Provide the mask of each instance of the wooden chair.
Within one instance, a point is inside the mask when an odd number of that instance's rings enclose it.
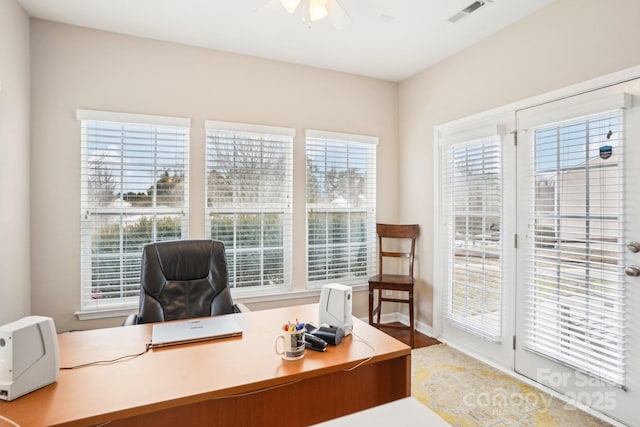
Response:
[[[410,329],[410,346],[414,348],[414,298],[413,293],[414,283],[413,270],[415,246],[419,228],[418,224],[408,225],[377,224],[379,260],[378,258],[379,274],[369,278],[369,324],[377,328],[384,327]],[[409,305],[409,315],[410,323],[409,327],[402,325],[395,325],[380,323],[382,302],[405,303]],[[408,274],[384,274],[383,269],[383,260],[388,257],[393,258],[406,258],[409,262],[403,262],[405,268],[400,270]],[[386,297],[382,294],[384,290],[395,291],[403,291],[408,293],[407,298],[398,298]],[[398,246],[393,246],[401,249],[387,250],[388,245],[383,246],[383,239],[402,239],[407,241],[397,242]],[[377,289],[378,296],[378,305],[374,310],[374,293]],[[408,252],[404,249],[408,244],[410,238],[410,248]],[[378,317],[374,323],[374,316]]]

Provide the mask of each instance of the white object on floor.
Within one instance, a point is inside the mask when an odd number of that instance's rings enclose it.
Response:
[[[441,427],[450,427],[450,424],[445,421],[429,408],[412,397],[408,397],[351,414],[318,424],[316,426],[331,427],[350,427],[363,425],[372,426],[393,426],[402,425],[403,427],[418,426]]]

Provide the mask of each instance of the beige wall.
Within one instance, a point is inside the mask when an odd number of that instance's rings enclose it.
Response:
[[[29,17],[15,0],[0,0],[0,207],[0,234],[2,241],[0,248],[0,270],[2,274],[0,281],[0,325],[4,324],[30,314],[30,257],[29,146],[30,74],[30,61],[29,50],[30,30]]]
[[[32,313],[54,317],[58,330],[116,325],[123,319],[106,319],[98,321],[78,321],[74,315],[80,304],[80,133],[75,114],[77,108],[187,117],[192,119],[190,189],[191,200],[190,235],[194,238],[204,237],[204,123],[205,119],[294,127],[297,132],[294,148],[294,291],[305,291],[304,128],[379,136],[378,163],[383,166],[378,173],[378,220],[394,221],[398,215],[397,84],[363,77],[174,44],[92,30],[34,19],[32,23],[32,159],[31,163],[32,195]],[[248,305],[253,309],[317,301],[317,297]],[[360,291],[354,298],[354,315],[366,316],[366,294]]]
[[[3,166],[2,200],[22,199],[16,212],[3,212],[1,232],[13,237],[2,262],[7,262],[11,286],[9,308],[22,315],[28,303],[28,230],[22,223],[29,217],[28,200],[24,200],[24,186],[31,180],[31,248],[32,313],[54,316],[59,330],[117,325],[121,319],[79,322],[73,314],[79,307],[79,127],[74,115],[77,108],[96,109],[191,117],[191,238],[204,236],[203,200],[195,196],[203,193],[203,123],[207,119],[296,127],[294,184],[294,291],[304,291],[303,132],[305,128],[379,135],[378,220],[421,223],[421,234],[416,263],[419,322],[432,326],[433,188],[430,172],[433,162],[433,128],[438,124],[640,64],[640,3],[636,0],[557,0],[552,5],[432,67],[398,84],[323,70],[34,20],[31,24],[32,97],[30,177],[20,165],[29,149],[17,143],[9,155],[11,176]],[[0,19],[10,22],[12,41],[0,41],[25,55],[24,40],[28,40],[28,22],[13,0],[2,0]],[[3,48],[0,52],[0,74],[10,62],[12,73],[28,76],[28,64],[16,66]],[[315,301],[314,297],[250,304],[255,309]],[[366,316],[366,292],[359,292],[354,298],[354,315]],[[12,140],[27,141],[24,125],[11,133]],[[29,109],[25,93],[12,99],[13,104]],[[8,94],[6,87],[0,94],[0,108],[5,107]],[[0,121],[4,150],[7,131]],[[0,317],[6,312],[1,299]],[[24,114],[15,124],[27,120]],[[4,108],[0,120],[8,116]],[[27,30],[25,37],[15,35]]]
[[[418,321],[431,325],[433,312],[432,294],[434,249],[432,245],[434,233],[433,221],[434,191],[431,172],[433,165],[433,130],[436,125],[604,75],[640,64],[640,0],[557,0],[550,5],[520,22],[481,41],[473,46],[402,82],[399,93],[400,170],[401,176],[400,220],[406,222],[419,222],[422,226],[416,264],[418,280]]]

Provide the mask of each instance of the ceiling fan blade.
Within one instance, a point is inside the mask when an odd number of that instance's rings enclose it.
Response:
[[[281,5],[285,8],[289,14],[293,14],[293,12],[297,9],[301,2],[301,0],[280,0]]]
[[[326,3],[326,7],[328,11],[328,18],[337,29],[344,29],[350,26],[352,22],[351,17],[347,13],[340,5],[337,0],[330,0]]]

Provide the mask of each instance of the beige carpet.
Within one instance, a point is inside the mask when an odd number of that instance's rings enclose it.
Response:
[[[412,350],[412,395],[454,426],[468,427],[475,426],[531,426],[560,427],[577,426],[581,427],[610,425],[558,399],[456,350],[444,344]]]

